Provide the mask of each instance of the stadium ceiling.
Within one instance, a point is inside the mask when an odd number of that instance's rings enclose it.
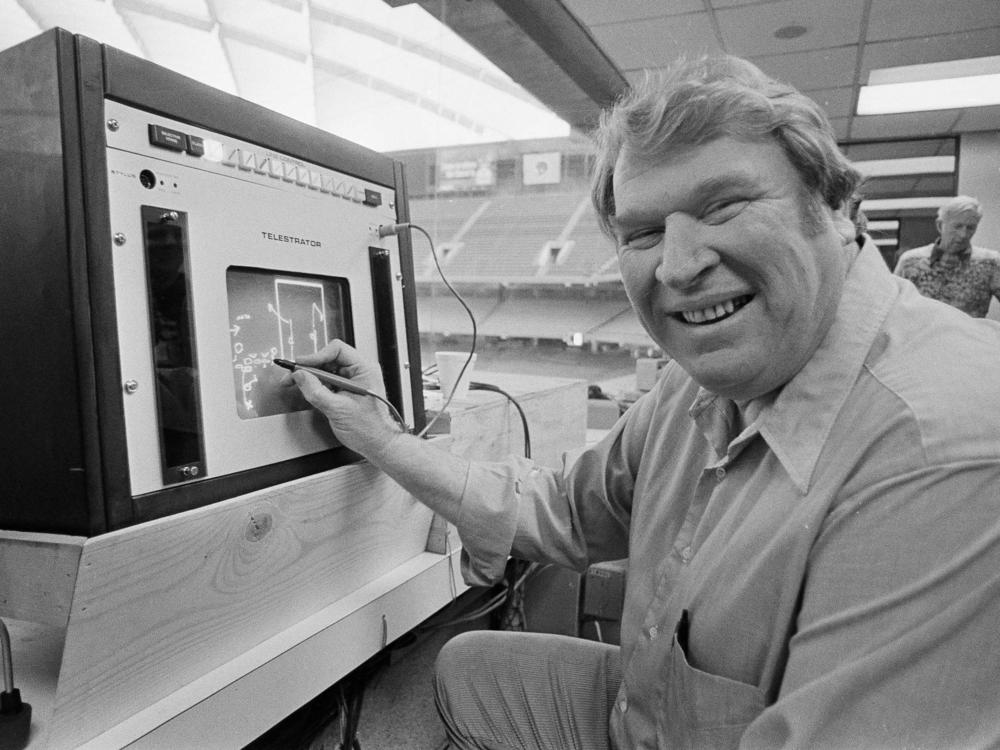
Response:
[[[884,149],[867,148],[851,158],[931,157],[955,153],[952,137],[970,131],[1000,131],[1000,106],[882,115],[855,115],[859,91],[873,69],[1000,55],[1000,0],[528,0],[0,0],[0,49],[57,25],[86,35],[380,151],[560,136],[590,130],[600,109],[647,68],[664,67],[679,56],[721,51],[748,57],[774,76],[790,82],[824,105],[842,143],[887,143]],[[939,136],[938,144],[901,154],[898,143]]]
[[[0,50],[56,26],[84,35],[374,149],[382,151],[569,135],[569,126],[450,29],[416,6],[394,9],[380,0],[0,0]]]
[[[396,7],[416,3],[435,14],[573,126],[582,130],[592,126],[598,109],[647,69],[664,67],[679,57],[720,51],[748,58],[774,77],[790,83],[824,105],[841,142],[949,136],[970,131],[1000,131],[1000,106],[882,115],[855,115],[859,92],[873,70],[1000,55],[1000,2],[993,0],[697,0],[472,0],[444,3],[439,0],[383,0]]]

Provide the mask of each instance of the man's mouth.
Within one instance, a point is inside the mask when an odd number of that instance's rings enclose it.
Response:
[[[719,322],[729,317],[748,303],[754,297],[751,295],[744,295],[730,299],[718,304],[701,309],[684,311],[674,315],[685,323],[697,325],[705,325]]]

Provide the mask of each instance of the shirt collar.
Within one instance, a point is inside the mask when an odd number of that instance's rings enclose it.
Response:
[[[940,238],[939,236],[932,246],[929,261],[930,265],[934,265],[941,259],[944,254],[944,252],[940,244]],[[961,262],[970,258],[972,253],[972,248],[971,244],[968,248],[955,256],[957,261]]]
[[[867,239],[849,270],[835,319],[819,348],[799,373],[781,389],[772,403],[764,406],[755,424],[799,489],[805,493],[810,486],[818,458],[826,443],[834,422],[846,400],[899,291],[874,243]]]
[[[731,416],[730,401],[700,388],[689,412],[721,458],[726,452],[731,458],[759,431],[801,492],[808,492],[817,461],[831,430],[898,292],[881,256],[873,242],[865,238],[863,247],[849,269],[834,321],[820,346],[800,372],[777,393],[768,394],[742,407],[743,415],[751,423],[737,436],[722,431],[740,423]]]

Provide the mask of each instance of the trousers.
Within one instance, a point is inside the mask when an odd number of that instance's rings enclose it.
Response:
[[[435,700],[452,747],[462,750],[609,750],[608,721],[621,679],[621,660],[618,646],[560,635],[502,631],[468,631],[449,640],[438,654],[435,669]]]

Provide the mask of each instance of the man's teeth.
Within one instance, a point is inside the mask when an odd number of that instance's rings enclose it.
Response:
[[[718,304],[698,310],[686,311],[681,312],[681,316],[685,322],[690,323],[697,324],[714,322],[728,316],[741,307],[748,301],[748,297],[729,299],[722,303]]]

